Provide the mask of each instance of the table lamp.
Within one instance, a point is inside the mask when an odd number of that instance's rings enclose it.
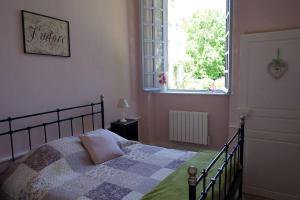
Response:
[[[126,122],[127,121],[125,116],[125,112],[126,108],[129,108],[129,105],[126,99],[124,98],[120,98],[122,99],[119,99],[117,106],[118,108],[122,109],[122,119],[119,121],[124,122]]]

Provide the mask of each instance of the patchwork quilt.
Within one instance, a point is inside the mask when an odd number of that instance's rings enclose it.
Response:
[[[29,153],[27,156],[18,161],[6,172],[2,178],[1,185],[0,199],[44,200],[131,200],[140,199],[186,161],[192,158],[197,153],[188,151],[182,151],[147,145],[131,141],[120,143],[122,149],[126,152],[124,156],[119,157],[98,165],[93,164],[87,152],[81,144],[78,137],[66,137],[43,145]]]

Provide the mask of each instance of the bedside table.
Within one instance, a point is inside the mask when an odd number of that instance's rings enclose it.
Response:
[[[127,119],[127,121],[125,122],[120,122],[120,120],[116,121],[111,123],[111,127],[110,130],[115,133],[129,140],[134,140],[138,141],[138,121],[134,119]]]

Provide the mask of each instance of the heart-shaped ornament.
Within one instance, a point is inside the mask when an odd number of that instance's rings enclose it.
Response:
[[[287,71],[288,69],[288,65],[284,62],[283,61],[279,62],[273,62],[275,61],[271,62],[268,66],[268,71],[270,75],[276,79],[278,79],[282,77]]]

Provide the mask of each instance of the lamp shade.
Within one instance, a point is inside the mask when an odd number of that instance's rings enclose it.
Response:
[[[126,99],[124,98],[120,98],[122,99],[119,99],[117,106],[119,108],[129,108],[129,105]]]

